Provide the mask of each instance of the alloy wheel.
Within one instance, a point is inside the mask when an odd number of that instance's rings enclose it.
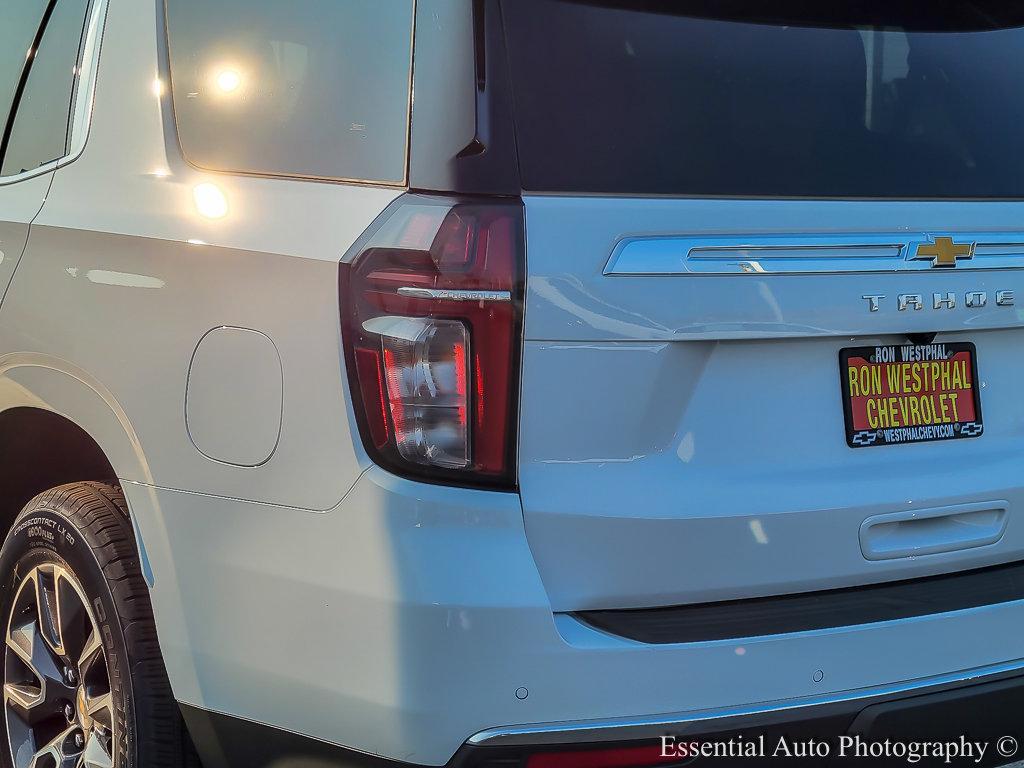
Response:
[[[67,569],[54,563],[35,566],[20,583],[6,627],[3,690],[4,712],[13,768],[112,768],[115,721],[111,683],[101,633],[91,606],[75,576]]]

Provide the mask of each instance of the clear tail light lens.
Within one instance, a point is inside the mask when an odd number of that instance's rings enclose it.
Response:
[[[380,335],[389,410],[397,452],[406,460],[420,465],[462,469],[470,464],[470,448],[468,416],[469,398],[467,383],[471,375],[467,367],[469,342],[469,330],[460,321],[397,317],[391,316],[368,321],[363,328]]]
[[[403,197],[376,231],[341,268],[341,309],[346,358],[357,419],[365,447],[378,463],[398,473],[437,481],[513,488],[517,390],[521,344],[523,272],[523,219],[521,203],[458,202],[410,195]]]

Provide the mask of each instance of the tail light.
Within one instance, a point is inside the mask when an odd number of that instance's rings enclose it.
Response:
[[[406,195],[341,271],[341,317],[347,364],[357,420],[364,445],[376,462],[399,474],[438,481],[509,488],[514,486],[516,412],[521,341],[524,244],[522,203],[456,202]]]
[[[526,768],[655,768],[660,765],[669,768],[681,765],[690,761],[674,755],[666,755],[663,747],[659,744],[634,747],[623,747],[607,749],[593,749],[581,751],[565,751],[535,754],[528,757]]]

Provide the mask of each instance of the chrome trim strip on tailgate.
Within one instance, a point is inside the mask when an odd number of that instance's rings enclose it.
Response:
[[[579,721],[487,729],[472,736],[467,743],[480,746],[534,746],[653,739],[672,733],[673,729],[714,721],[725,721],[734,718],[778,715],[804,708],[823,707],[854,702],[866,706],[876,701],[904,694],[916,695],[964,685],[982,683],[1024,672],[1024,658],[1014,661],[917,680],[820,696],[723,709],[639,718],[627,718],[598,721]]]
[[[619,242],[604,270],[604,275],[751,274],[821,274],[926,271],[932,268],[930,261],[914,258],[918,246],[934,242],[934,236],[926,233],[885,233],[873,235],[668,236],[626,238]],[[956,233],[955,240],[973,244],[972,256],[957,265],[956,271],[1016,268],[1024,267],[1024,234]]]

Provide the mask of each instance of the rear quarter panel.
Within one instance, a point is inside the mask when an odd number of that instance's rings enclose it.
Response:
[[[169,99],[157,52],[158,4],[110,0],[90,135],[83,155],[57,172],[45,209],[34,225],[27,253],[0,313],[0,355],[31,355],[52,360],[55,367],[81,371],[101,383],[129,419],[152,473],[147,477],[126,468],[124,479],[193,491],[320,510],[336,505],[366,464],[351,434],[340,347],[337,286],[338,261],[351,244],[400,191],[389,188],[223,175],[198,170],[183,162],[173,134]],[[260,467],[238,467],[205,458],[191,442],[185,425],[186,381],[194,350],[204,333],[226,325],[265,333],[277,347],[284,373],[280,440],[272,457]],[[198,214],[193,191],[200,183],[214,183],[225,196],[229,213],[218,220]],[[230,400],[234,382],[228,377],[221,383],[224,397]]]

